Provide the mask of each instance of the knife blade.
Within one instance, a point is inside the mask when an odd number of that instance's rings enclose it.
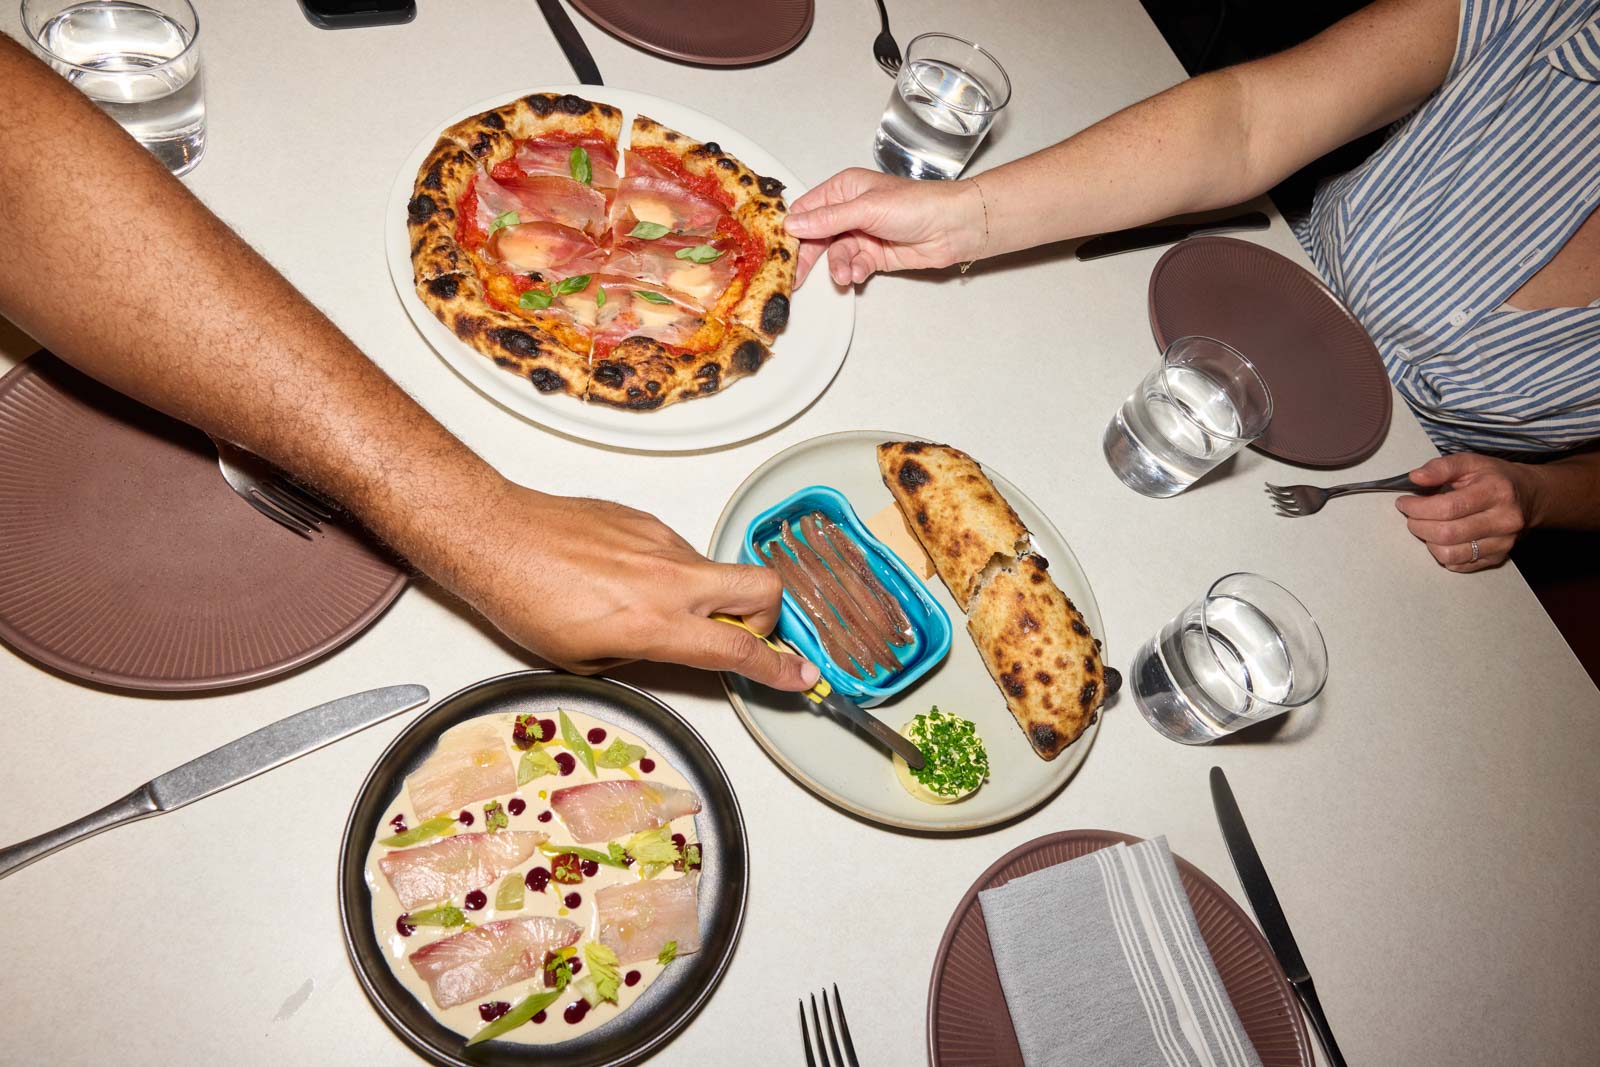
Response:
[[[894,729],[846,697],[831,689],[819,697],[819,704],[859,727],[906,762],[912,770],[921,770],[927,761],[919,748]]]
[[[158,776],[112,804],[62,827],[0,850],[0,879],[72,843],[116,826],[183,807],[426,702],[430,693],[421,685],[407,684],[385,687],[354,694],[307,709],[270,724]]]
[[[573,69],[580,83],[588,85],[603,85],[602,79],[594,60],[573,23],[558,0],[538,0],[538,4],[556,40]]]
[[[1257,211],[1212,221],[1162,224],[1132,228],[1094,236],[1081,243],[1074,254],[1080,260],[1090,260],[1156,246],[1173,243],[1197,234],[1235,230],[1259,230],[1268,228],[1271,222],[1265,213]]]
[[[1225,774],[1219,766],[1210,771],[1210,786],[1219,823],[1235,869],[1251,906],[1271,948],[1309,1015],[1323,1049],[1333,1067],[1344,1067],[1344,1061],[1316,995],[1311,977],[1237,804]]]

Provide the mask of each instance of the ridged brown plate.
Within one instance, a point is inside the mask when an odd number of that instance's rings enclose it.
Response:
[[[1392,412],[1391,386],[1378,351],[1359,321],[1318,278],[1278,253],[1252,242],[1218,236],[1199,236],[1178,242],[1159,259],[1149,282],[1149,315],[1156,344],[1163,350],[1179,336],[1202,335],[1226,342],[1253,362],[1269,386],[1273,402],[1272,424],[1252,446],[1267,454],[1296,464],[1324,468],[1349,466],[1371,455],[1384,440]]]
[[[386,1023],[424,1060],[445,1067],[618,1067],[649,1057],[684,1028],[710,997],[730,963],[742,929],[750,880],[746,828],[730,781],[711,749],[687,721],[656,697],[619,681],[546,670],[511,673],[475,683],[443,699],[407,727],[379,758],[359,790],[346,825],[338,872],[339,911],[346,948],[363,990]],[[454,725],[479,716],[512,713],[552,714],[557,708],[587,714],[637,735],[682,774],[703,803],[694,825],[704,855],[699,884],[701,950],[676,959],[629,1008],[596,1029],[559,1043],[533,1044],[493,1040],[466,1049],[463,1036],[447,1028],[393,975],[373,926],[371,893],[365,878],[366,854],[383,818],[410,774],[434,751],[439,735]]]
[[[148,691],[204,691],[259,680],[291,670],[335,649],[370,625],[405,587],[406,575],[354,529],[333,521],[310,541],[261,516],[225,484],[205,435],[106,388],[43,352],[22,363],[0,380],[0,639],[21,653],[68,675],[98,684]]]
[[[759,63],[780,56],[797,46],[810,30],[814,15],[814,0],[701,0],[695,4],[643,3],[638,0],[571,0],[572,6],[605,31],[633,45],[671,59],[707,65],[734,66]]]
[[[930,982],[927,1012],[928,1055],[932,1067],[1024,1067],[991,951],[978,893],[1019,877],[1122,842],[1133,844],[1141,839],[1113,831],[1077,830],[1045,835],[1013,849],[980,875],[958,904],[937,951]],[[1295,995],[1263,936],[1232,898],[1192,864],[1175,855],[1180,881],[1190,900],[1200,931],[1235,1010],[1264,1067],[1314,1067],[1311,1051]]]

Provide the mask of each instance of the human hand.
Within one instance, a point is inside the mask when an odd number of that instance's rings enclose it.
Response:
[[[1457,453],[1434,459],[1410,473],[1411,481],[1422,487],[1449,485],[1449,490],[1429,496],[1402,496],[1395,505],[1407,518],[1409,531],[1426,545],[1439,564],[1452,571],[1464,573],[1502,565],[1520,533],[1534,524],[1535,468],[1471,453]],[[1473,541],[1477,546],[1477,560],[1473,560]]]
[[[874,272],[941,267],[976,257],[983,233],[981,194],[968,182],[917,181],[852,167],[837,174],[797,199],[791,206],[785,224],[788,232],[802,239],[796,283],[801,285],[822,253],[827,251],[830,276],[839,285],[862,282]]]
[[[820,676],[816,667],[798,656],[778,653],[743,629],[707,617],[715,611],[743,617],[752,628],[765,634],[775,625],[781,598],[781,580],[768,568],[709,562],[655,516],[617,504],[593,499],[556,497],[508,484],[506,494],[486,515],[487,530],[475,540],[474,558],[458,571],[458,591],[508,636],[561,668],[589,674],[635,659],[679,663],[710,670],[732,670],[770,687],[794,691],[808,689]]]

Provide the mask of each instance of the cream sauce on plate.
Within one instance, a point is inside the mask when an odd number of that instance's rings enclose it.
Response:
[[[443,1025],[468,1038],[487,1024],[479,1014],[479,1004],[500,1001],[513,1006],[529,995],[545,990],[539,976],[512,983],[469,1003],[441,1009],[407,957],[418,948],[461,932],[465,927],[417,926],[410,936],[400,934],[397,923],[404,910],[377,862],[393,849],[373,841],[366,858],[365,879],[372,896],[374,932],[394,975]],[[480,889],[489,900],[483,909],[466,912],[468,921],[478,926],[501,919],[547,915],[570,919],[581,927],[577,958],[582,960],[582,946],[599,938],[595,893],[608,886],[642,881],[633,870],[600,865],[596,874],[575,885],[550,881],[542,893],[525,889],[522,909],[499,911],[495,905],[496,888],[507,875]],[[526,1044],[547,1044],[570,1039],[607,1023],[637,1000],[664,968],[653,959],[620,965],[621,973],[639,972],[637,984],[620,986],[618,1004],[604,1003],[591,1009],[576,1024],[565,1021],[565,1009],[580,998],[577,982],[588,973],[585,968],[549,1008],[542,1023],[526,1023],[495,1039]],[[558,814],[539,822],[539,814],[551,811],[548,794],[558,789],[592,782],[632,778],[626,770],[598,766],[592,776],[580,759],[571,775],[538,777],[497,798],[509,818],[507,830],[544,832],[550,845],[575,844]],[[630,765],[641,780],[691,790],[692,785],[644,741],[606,721],[572,711],[565,712],[583,736],[596,727],[606,732],[605,740],[593,746],[597,755],[616,739],[644,748],[654,767],[648,773]],[[379,837],[393,834],[392,820],[401,815],[409,829],[420,823],[405,789],[384,814]],[[510,743],[515,713],[476,717],[451,729],[491,722],[503,725],[502,735],[514,767],[523,754]],[[487,798],[466,806],[474,815],[472,826],[457,824],[456,833],[486,832],[483,808],[492,801]],[[669,831],[697,844],[693,814],[672,820]],[[539,849],[513,871],[520,879],[535,865],[550,870],[552,857]],[[582,899],[576,908],[567,909],[562,898],[575,891]],[[519,798],[527,805],[520,815],[509,815],[511,799]],[[552,752],[564,752],[559,732],[550,744]],[[670,870],[657,875],[658,881],[686,876]],[[605,842],[578,844],[604,853]],[[443,839],[437,836],[414,844],[416,848]],[[537,716],[556,720],[554,708]],[[448,902],[465,911],[463,899]]]

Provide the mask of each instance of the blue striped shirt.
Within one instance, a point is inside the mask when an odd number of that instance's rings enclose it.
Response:
[[[1371,334],[1397,389],[1440,449],[1515,454],[1563,450],[1600,438],[1600,300],[1583,307],[1516,310],[1505,301],[1555,255],[1600,202],[1600,0],[1464,0],[1455,57],[1443,84],[1362,166],[1323,185],[1296,233],[1320,273]]]

